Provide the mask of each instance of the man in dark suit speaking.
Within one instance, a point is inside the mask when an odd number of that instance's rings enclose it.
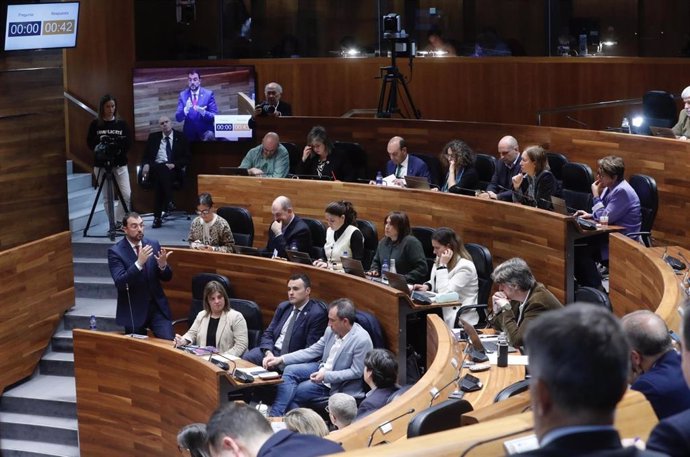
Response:
[[[144,154],[142,175],[145,180],[150,179],[155,188],[156,195],[155,200],[153,229],[162,226],[162,212],[169,209],[173,195],[173,182],[183,180],[184,167],[189,164],[189,149],[187,140],[180,132],[173,130],[170,118],[163,115],[159,120],[161,131],[152,133],[148,137],[146,149]]]
[[[293,274],[287,282],[288,300],[279,304],[271,322],[262,335],[259,347],[254,348],[244,354],[242,358],[257,365],[266,367],[266,359],[296,351],[310,346],[319,340],[324,333],[327,323],[327,312],[325,304],[310,298],[311,288],[310,278],[305,274]]]
[[[201,79],[198,70],[193,69],[188,72],[188,88],[180,92],[178,100],[176,115],[176,120],[180,122],[184,121],[183,134],[191,141],[212,141],[215,139],[214,128],[214,118],[218,111],[213,91],[205,89],[201,87]]]
[[[174,336],[169,305],[160,281],[169,281],[172,277],[172,271],[166,260],[173,251],[167,251],[155,240],[144,238],[144,222],[138,213],[130,212],[125,215],[122,221],[125,237],[108,249],[108,265],[117,290],[117,299],[116,322],[124,327],[126,333],[146,335],[146,329],[150,328],[156,337],[172,340]]]

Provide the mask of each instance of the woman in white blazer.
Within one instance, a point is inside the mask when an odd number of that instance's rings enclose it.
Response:
[[[436,258],[434,265],[433,265],[429,282],[415,285],[415,290],[431,291],[437,293],[457,292],[462,305],[472,305],[477,304],[478,296],[478,278],[476,268],[469,253],[465,248],[462,239],[450,228],[443,227],[436,230],[432,236],[432,244]],[[444,320],[450,327],[454,327],[458,306],[447,306],[442,308]],[[469,310],[462,313],[462,319],[471,324],[476,324],[480,318],[475,310]]]
[[[230,308],[229,299],[224,287],[218,281],[209,281],[204,290],[204,310],[199,312],[190,329],[182,336],[176,334],[175,339],[176,346],[194,344],[201,346],[215,346],[222,355],[239,357],[245,352],[248,346],[248,334],[246,321],[241,313]]]

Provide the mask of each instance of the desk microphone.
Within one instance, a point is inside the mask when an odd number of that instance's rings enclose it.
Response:
[[[139,339],[145,339],[149,337],[146,335],[142,335],[134,333],[134,324],[133,313],[130,294],[129,291],[129,286],[127,282],[126,285],[126,292],[127,296],[130,315],[132,333],[126,336],[128,336]]]
[[[233,364],[233,369],[229,374],[233,379],[242,383],[251,383],[255,381],[253,376],[238,370],[236,361],[224,356],[219,353],[210,353],[208,361],[214,364],[225,370],[229,370],[229,366],[226,362],[219,361],[213,358],[214,356],[219,357]]]
[[[384,432],[383,428],[387,426],[401,418],[412,414],[416,411],[414,408],[410,408],[410,409],[394,418],[384,422],[379,425],[373,430],[368,439],[367,447],[371,447],[372,442],[376,431],[381,430],[382,433],[389,433],[390,429]]]

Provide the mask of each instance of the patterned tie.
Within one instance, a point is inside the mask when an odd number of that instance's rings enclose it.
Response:
[[[289,346],[295,321],[300,311],[296,308],[294,308],[288,324],[282,346],[281,351],[281,355],[289,353]]]
[[[165,136],[166,148],[167,159],[169,163],[172,159],[172,150],[171,146],[170,137],[169,136]]]

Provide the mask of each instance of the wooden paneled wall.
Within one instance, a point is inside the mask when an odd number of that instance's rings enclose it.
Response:
[[[667,139],[599,131],[520,125],[439,121],[380,120],[329,118],[294,118],[262,121],[259,125],[259,136],[268,131],[278,131],[282,141],[294,142],[303,147],[308,129],[317,124],[323,125],[334,140],[359,142],[368,153],[370,173],[373,177],[376,170],[382,170],[387,160],[386,145],[391,136],[400,135],[407,139],[409,151],[415,153],[439,154],[444,144],[452,138],[464,139],[475,151],[496,155],[496,145],[502,136],[510,134],[517,138],[521,148],[536,144],[542,145],[553,151],[565,154],[570,161],[586,163],[596,172],[598,159],[608,155],[622,156],[626,164],[626,176],[639,173],[651,175],[656,181],[659,194],[659,209],[652,234],[659,243],[690,246],[690,171],[690,143]],[[235,166],[242,159],[236,159]]]
[[[5,93],[0,99],[0,212],[3,222],[0,228],[0,251],[45,237],[68,228],[67,213],[67,191],[65,165],[65,143],[62,89],[62,68],[61,51],[35,51],[16,54],[5,53],[0,59],[0,85]],[[31,223],[32,219],[41,223]]]
[[[4,279],[0,284],[0,362],[0,394],[8,386],[32,374],[65,311],[74,304],[74,290],[71,242],[70,232],[63,232],[0,252],[0,277]]]
[[[260,247],[266,246],[268,228],[272,220],[271,205],[276,196],[285,195],[292,199],[296,214],[322,220],[327,203],[344,198],[352,202],[360,218],[370,220],[376,224],[379,236],[383,236],[383,221],[391,210],[407,211],[412,226],[451,227],[461,235],[465,242],[481,243],[490,249],[495,265],[511,257],[520,256],[531,266],[538,281],[543,282],[563,302],[565,295],[566,217],[559,214],[509,203],[486,200],[445,193],[337,182],[202,175],[199,179],[199,192],[211,192],[216,206],[240,206],[248,208],[252,215],[255,229],[254,245]]]

